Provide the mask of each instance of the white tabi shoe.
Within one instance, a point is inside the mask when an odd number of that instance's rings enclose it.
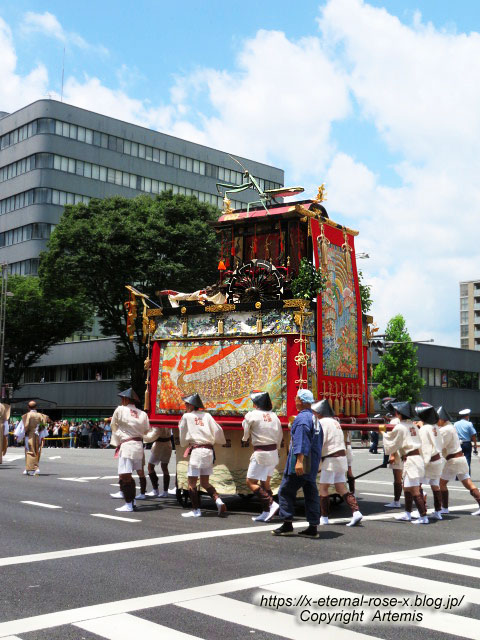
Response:
[[[473,514],[470,515],[475,516],[480,516],[480,509],[477,510],[471,513]]]
[[[256,517],[252,517],[252,520],[262,522],[267,520],[265,519],[269,516],[270,512],[269,511],[265,511]]]
[[[114,510],[121,512],[132,512],[134,511],[134,507],[132,503],[126,503],[121,507],[117,508]]]
[[[122,491],[120,491],[116,493],[111,493],[110,496],[115,499],[124,499],[124,495]]]
[[[163,492],[158,494],[158,497],[163,498],[168,498],[169,496],[169,495],[168,491],[163,491]]]
[[[146,499],[146,495],[144,494],[139,494],[135,496],[135,499],[138,500],[144,500]]]
[[[400,508],[401,506],[401,505],[400,501],[393,501],[391,502],[384,505],[384,506],[388,508]]]
[[[360,511],[355,511],[351,520],[351,521],[346,524],[346,526],[350,527],[356,525],[362,520],[363,516]]]
[[[418,510],[415,510],[411,512],[411,517],[416,519],[419,518],[420,518],[420,514]]]
[[[28,474],[27,470],[24,470],[23,473],[23,475],[28,475]]]
[[[268,513],[268,515],[265,519],[265,521],[268,521],[276,514],[280,507],[278,503],[274,501],[270,507],[270,509]]]
[[[201,516],[202,515],[200,509],[196,509],[186,513],[181,513],[182,517],[187,517],[185,518],[194,517],[196,518]]]
[[[33,475],[40,475],[40,471],[41,470],[37,469],[33,472]]]
[[[441,514],[449,514],[449,510],[448,508],[444,508],[442,507],[440,511]]]
[[[429,524],[429,520],[427,516],[422,516],[415,520],[412,520],[411,523],[413,524]]]
[[[323,515],[320,519],[320,521],[319,525],[322,526],[327,525],[329,524],[329,520],[328,517],[323,517]]]
[[[409,512],[404,512],[403,514],[395,516],[395,519],[401,521],[410,521],[412,520],[411,515]]]
[[[146,496],[151,497],[159,497],[159,493],[158,489],[152,489],[151,491],[146,494]]]
[[[216,500],[216,504],[218,512],[218,516],[221,517],[223,517],[227,510],[227,508],[226,506],[220,498],[217,498]]]
[[[438,520],[442,520],[441,512],[439,511],[435,511],[431,513],[431,517],[434,519]]]

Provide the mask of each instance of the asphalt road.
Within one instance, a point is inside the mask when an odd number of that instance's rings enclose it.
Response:
[[[279,523],[255,524],[250,518],[260,511],[256,501],[227,496],[228,516],[220,520],[208,498],[204,498],[205,514],[199,519],[181,518],[182,509],[174,498],[145,500],[133,514],[115,512],[121,502],[112,500],[108,493],[118,491],[113,450],[47,449],[43,452],[40,477],[23,477],[23,450],[11,447],[0,468],[0,638],[29,640],[153,639],[241,639],[311,638],[355,640],[361,638],[409,639],[480,638],[480,517],[470,516],[476,505],[460,483],[451,483],[450,501],[453,511],[441,521],[423,527],[395,521],[383,504],[392,498],[392,471],[381,469],[357,481],[357,495],[364,520],[358,527],[345,527],[350,512],[344,503],[331,509],[332,524],[321,528],[320,539],[274,538],[269,532]],[[346,602],[313,604],[318,597],[353,597],[357,594],[410,598],[405,610],[391,603]],[[373,455],[363,449],[354,449],[356,475],[380,463],[383,455]],[[297,599],[304,595],[299,606],[280,606],[271,596]],[[471,476],[480,485],[480,461],[474,457]],[[399,614],[418,617],[415,626],[393,618]],[[437,599],[426,606],[414,598],[421,593]],[[447,610],[448,597],[462,599],[462,606]],[[317,625],[318,615],[338,615],[328,624]],[[364,617],[346,624],[347,613]],[[303,511],[300,503],[298,514],[300,527]]]

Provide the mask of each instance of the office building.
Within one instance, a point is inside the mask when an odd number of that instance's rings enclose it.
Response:
[[[56,101],[40,100],[10,114],[0,111],[0,262],[7,262],[11,274],[36,275],[38,271],[39,253],[45,249],[49,237],[59,220],[65,205],[118,195],[128,197],[147,193],[153,196],[166,190],[195,197],[221,208],[222,200],[216,189],[216,182],[242,184],[242,169],[227,153]],[[97,325],[88,335],[75,336],[72,342],[55,346],[36,366],[26,373],[22,395],[33,395],[52,401],[66,415],[87,415],[107,414],[116,403],[116,383],[111,377],[109,362],[113,358],[114,345],[112,340],[102,337]],[[283,186],[284,174],[282,170],[251,160],[239,158],[265,189]],[[251,190],[236,194],[231,207],[239,207],[257,198]]]
[[[460,346],[464,349],[471,349],[480,350],[480,280],[478,281],[468,281],[460,283]]]

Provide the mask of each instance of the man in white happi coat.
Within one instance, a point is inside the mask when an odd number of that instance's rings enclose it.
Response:
[[[415,524],[429,524],[424,501],[420,494],[420,486],[421,480],[425,475],[425,467],[421,451],[421,442],[418,428],[412,421],[412,408],[408,402],[395,402],[391,405],[399,422],[391,432],[385,433],[383,439],[385,452],[391,456],[395,453],[399,454],[404,464],[403,475],[403,486],[405,498],[405,512],[395,518],[398,520],[410,521]],[[411,515],[414,500],[420,517],[413,521]]]
[[[384,448],[384,460],[383,464],[392,470],[393,474],[393,481],[394,497],[393,501],[384,505],[388,508],[400,508],[401,506],[400,500],[403,488],[402,479],[403,481],[403,463],[400,456],[397,452],[390,456],[385,452],[385,446]],[[394,410],[391,404],[397,400],[391,397],[387,397],[382,399],[381,403],[382,407],[386,412],[385,418],[390,426],[395,425],[399,423],[399,419],[394,417]]]
[[[348,466],[344,436],[340,424],[334,418],[333,412],[327,400],[324,399],[312,405],[312,410],[315,415],[315,419],[319,421],[323,434],[323,443],[321,457],[319,487],[321,516],[320,525],[327,525],[329,513],[329,485],[334,484],[336,491],[345,501],[352,510],[352,518],[346,526],[355,526],[362,520],[363,516],[360,511],[354,494],[345,487],[345,476]]]
[[[247,413],[243,421],[244,434],[241,440],[246,442],[251,438],[254,451],[251,457],[247,473],[246,483],[249,489],[260,499],[263,511],[259,516],[251,518],[255,521],[269,521],[279,509],[279,504],[273,500],[273,494],[270,487],[270,480],[279,461],[278,453],[283,437],[283,433],[280,421],[275,412],[272,411],[272,403],[268,392],[251,392],[250,397],[254,405],[254,410]]]
[[[147,414],[143,411],[137,408],[135,404],[141,402],[133,389],[129,389],[118,394],[121,398],[121,405],[117,407],[111,419],[111,425],[112,433],[111,442],[116,448],[115,456],[119,458],[118,468],[120,491],[126,503],[115,510],[129,513],[136,507],[134,502],[136,490],[135,482],[132,476],[133,470],[143,474],[144,459],[143,438],[149,430],[149,422]],[[122,497],[118,494],[110,494],[114,497]]]
[[[447,486],[449,481],[457,477],[468,490],[480,506],[480,491],[472,481],[470,477],[467,461],[461,447],[460,441],[455,427],[451,422],[451,418],[449,414],[443,406],[437,408],[438,420],[438,424],[442,438],[443,447],[442,454],[445,459],[445,464],[442,471],[440,479],[440,487],[442,503],[441,514],[449,514],[449,494]],[[480,516],[480,508],[471,514],[473,515]]]
[[[150,452],[147,469],[152,485],[152,491],[146,494],[148,497],[159,497],[164,498],[168,497],[168,492],[170,481],[170,476],[168,466],[172,453],[171,429],[164,427],[151,427],[149,432],[144,436],[144,443],[153,443]],[[159,487],[159,479],[154,467],[159,464],[161,465],[163,476],[163,490],[160,494]]]
[[[440,476],[445,463],[442,454],[443,442],[439,427],[437,425],[438,419],[438,415],[433,406],[428,403],[422,402],[415,406],[415,411],[420,420],[417,424],[420,430],[420,437],[422,445],[422,455],[425,466],[425,475],[421,482],[424,484],[430,484],[432,490],[434,502],[434,511],[431,517],[440,520],[442,519],[441,512]],[[426,505],[426,494],[422,493],[422,497]],[[413,512],[412,517],[417,517],[419,513]]]
[[[200,508],[200,498],[197,486],[198,479],[200,479],[200,485],[214,501],[217,507],[219,516],[223,516],[226,511],[226,506],[223,502],[213,486],[209,483],[209,476],[213,473],[214,449],[214,444],[225,444],[226,440],[222,429],[208,412],[204,411],[204,405],[197,392],[183,398],[186,406],[186,410],[179,423],[179,433],[180,445],[186,449],[183,457],[190,457],[188,468],[188,480],[189,494],[193,509],[189,512],[181,515],[185,517],[198,517],[202,515]]]

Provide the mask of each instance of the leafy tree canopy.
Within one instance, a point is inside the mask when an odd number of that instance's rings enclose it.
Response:
[[[402,401],[417,402],[424,383],[418,372],[417,348],[411,341],[403,316],[399,314],[393,317],[388,323],[385,334],[385,340],[400,343],[390,345],[374,371],[373,380],[378,383],[373,392],[374,397],[378,399],[389,396]]]
[[[98,313],[104,335],[118,338],[118,361],[131,370],[131,382],[140,394],[143,388],[145,349],[141,344],[141,322],[137,323],[137,345],[131,343],[126,334],[126,311],[122,303],[129,297],[124,285],[132,284],[151,297],[159,290],[195,291],[217,280],[218,243],[215,232],[209,223],[218,218],[218,211],[209,204],[199,202],[196,198],[165,192],[155,198],[140,196],[132,199],[115,197],[102,200],[92,199],[88,205],[82,203],[65,207],[65,211],[48,244],[48,250],[41,256],[40,277],[46,291],[58,291],[60,295],[82,294],[89,301],[92,313]]]
[[[373,304],[373,301],[371,297],[371,285],[364,284],[364,277],[362,271],[358,271],[358,277],[360,293],[362,313],[366,314],[370,310]]]
[[[18,388],[21,377],[25,369],[33,365],[56,343],[65,339],[75,331],[84,329],[91,314],[89,308],[83,299],[69,295],[59,300],[55,295],[46,295],[38,278],[33,276],[21,276],[15,275],[8,278],[8,290],[14,295],[7,297],[6,310],[5,337],[4,381],[13,385],[14,390]]]

